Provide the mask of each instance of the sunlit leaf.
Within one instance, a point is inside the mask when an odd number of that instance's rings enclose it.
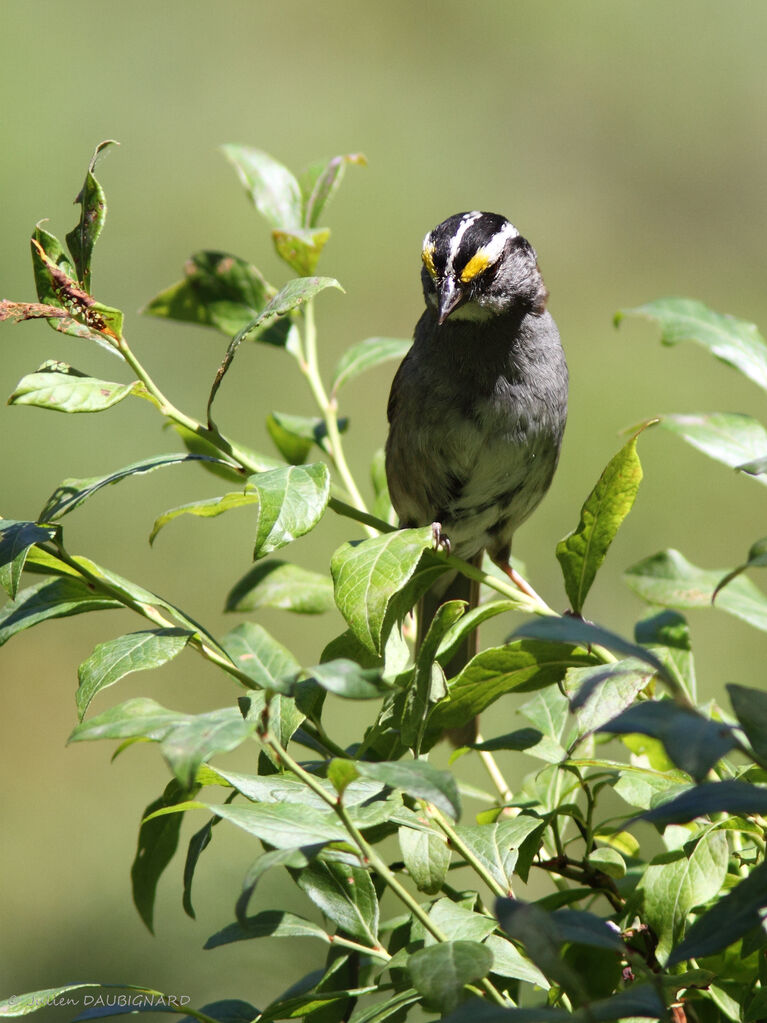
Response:
[[[297,674],[301,666],[288,649],[276,640],[261,626],[251,622],[243,622],[222,638],[222,645],[239,669],[249,676],[255,684],[264,689],[287,692],[293,687],[289,679]]]
[[[390,360],[398,360],[404,357],[412,344],[411,340],[406,340],[382,337],[372,337],[359,342],[347,349],[341,357],[335,369],[332,384],[333,391],[336,395],[342,386],[362,373]]]
[[[65,577],[51,580],[46,579],[18,592],[15,599],[6,603],[0,610],[0,646],[14,635],[43,621],[98,610],[115,608],[123,606],[118,600],[98,593],[86,583],[76,578]]]
[[[314,274],[323,249],[330,236],[330,231],[326,228],[295,228],[291,230],[274,229],[272,236],[277,254],[300,276],[305,277]]]
[[[413,984],[423,996],[425,1006],[443,1013],[452,1010],[466,996],[465,985],[486,975],[492,967],[492,953],[483,945],[473,941],[453,941],[433,945],[415,952],[407,959],[407,969]]]
[[[258,210],[273,227],[284,229],[300,228],[302,224],[302,199],[299,184],[293,175],[286,167],[262,150],[237,144],[227,144],[221,147],[225,156],[235,168],[240,179]]]
[[[636,450],[640,429],[609,462],[581,509],[580,520],[575,530],[557,544],[556,555],[560,563],[570,604],[575,614],[580,614],[587,594],[622,522],[631,510],[642,478],[642,470]]]
[[[446,878],[451,856],[451,852],[445,840],[444,836],[434,831],[420,831],[406,827],[400,827],[398,832],[399,843],[405,865],[409,874],[419,891],[429,894],[436,894],[441,888]]]
[[[615,317],[616,326],[625,316],[640,316],[658,323],[662,331],[661,339],[664,344],[671,345],[684,341],[694,341],[707,348],[719,359],[735,368],[763,388],[767,390],[767,347],[755,325],[730,316],[717,313],[698,301],[679,298],[665,298],[632,309],[622,310]]]
[[[246,919],[243,923],[233,923],[212,935],[205,943],[204,948],[211,949],[236,942],[264,937],[314,937],[329,942],[328,934],[319,926],[294,914],[279,910],[267,910]]]
[[[69,413],[82,413],[102,411],[113,406],[138,389],[136,383],[122,384],[89,377],[64,363],[47,362],[34,373],[23,377],[8,400],[8,404],[34,406]]]
[[[660,418],[660,426],[680,436],[690,444],[710,457],[733,468],[741,468],[761,457],[767,456],[767,429],[757,420],[745,414],[717,412],[666,415]],[[767,485],[767,477],[756,475],[758,481]]]
[[[0,584],[12,599],[16,597],[22,572],[31,547],[36,544],[48,542],[56,533],[55,527],[42,526],[32,522],[11,520],[0,518]]]
[[[327,506],[330,489],[330,474],[326,464],[321,462],[303,466],[288,466],[251,476],[248,481],[249,493],[257,494],[259,501],[258,507],[254,558],[259,558],[276,550],[312,530],[322,517]]]
[[[259,498],[257,494],[240,491],[189,503],[166,511],[155,520],[148,540],[152,544],[160,530],[171,521],[181,516],[188,515],[205,518],[210,517],[216,517],[230,510],[246,506],[259,505]]]
[[[298,885],[318,908],[344,932],[368,945],[376,945],[379,919],[379,904],[369,871],[363,867],[340,862],[315,860],[306,867],[296,872],[295,878]]]
[[[66,236],[66,242],[72,255],[78,277],[86,290],[90,290],[91,271],[90,266],[93,248],[101,232],[106,218],[107,206],[104,192],[94,175],[95,166],[100,154],[110,145],[118,145],[114,140],[105,140],[97,146],[89,165],[83,186],[74,201],[82,206],[78,224]]]
[[[395,789],[400,789],[410,795],[432,803],[449,816],[456,819],[460,816],[460,799],[455,779],[450,772],[440,770],[423,760],[411,761],[379,762],[375,763],[360,761],[356,764],[359,775],[379,781]]]
[[[308,168],[300,177],[300,184],[303,200],[303,225],[310,228],[317,225],[322,214],[343,180],[345,169],[348,164],[365,166],[367,162],[361,152],[336,156],[328,161],[319,162]]]
[[[227,596],[225,610],[242,612],[258,610],[263,607],[272,607],[303,614],[318,614],[332,609],[334,605],[332,580],[329,576],[303,568],[295,564],[274,559],[255,565],[234,587]]]

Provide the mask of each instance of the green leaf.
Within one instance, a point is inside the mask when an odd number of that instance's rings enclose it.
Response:
[[[401,360],[410,348],[412,341],[385,337],[372,337],[357,343],[346,350],[339,360],[334,372],[332,383],[332,392],[336,396],[342,386],[362,373],[391,360]]]
[[[212,474],[241,485],[248,473],[233,464],[226,463],[220,460],[220,449],[200,435],[175,424],[173,428],[178,435],[186,449],[192,453],[209,456],[212,460],[199,462],[201,467]],[[242,452],[252,470],[261,472],[281,467],[285,463],[278,459],[264,455],[238,443],[238,451]]]
[[[447,875],[451,857],[451,853],[443,835],[433,831],[420,831],[407,827],[400,827],[398,831],[399,843],[406,869],[419,891],[432,895],[440,891]]]
[[[356,1012],[352,1018],[354,1023],[383,1023],[395,1014],[399,1019],[402,1012],[406,1009],[420,1001],[420,997],[414,988],[408,988],[394,995],[383,1002],[378,1002],[361,1010]]]
[[[255,889],[263,874],[275,866],[298,868],[306,866],[308,862],[307,856],[301,850],[275,849],[264,853],[252,864],[243,880],[242,891],[236,902],[235,911],[237,919],[242,927],[246,927],[246,915],[249,902]],[[318,848],[315,852],[319,852]]]
[[[461,939],[481,942],[496,929],[497,923],[495,919],[483,913],[478,913],[447,898],[442,898],[434,902],[429,912],[429,917],[437,928],[451,941]],[[425,940],[427,945],[433,945],[437,940],[427,931]]]
[[[300,228],[302,224],[302,199],[299,184],[291,172],[283,165],[262,150],[235,144],[226,144],[221,147],[223,153],[234,167],[242,183],[258,210],[273,227],[284,229]]]
[[[300,670],[300,665],[289,650],[272,637],[263,627],[251,622],[243,622],[222,638],[222,645],[239,669],[249,676],[258,687],[268,690],[288,692],[291,687],[287,680],[295,676]]]
[[[328,452],[327,433],[327,426],[323,418],[300,416],[277,412],[273,412],[267,417],[266,426],[276,446],[285,459],[292,464],[303,464],[314,443],[324,451]],[[345,418],[340,418],[337,424],[340,434],[348,430],[349,421]]]
[[[325,845],[332,842],[345,842],[349,836],[335,813],[329,810],[324,811],[311,806],[298,807],[295,803],[265,803],[253,806],[216,805],[208,807],[213,813],[267,843],[279,849],[297,849]]]
[[[457,826],[456,831],[462,841],[482,864],[499,886],[511,892],[512,878],[521,845],[531,834],[542,827],[542,820],[531,816],[520,815],[512,819],[504,819],[485,825]]]
[[[296,228],[290,231],[275,229],[272,233],[273,240],[277,254],[282,259],[300,276],[309,276],[315,273],[322,251],[330,236],[330,230],[326,228],[307,229],[303,228]]]
[[[754,324],[714,312],[698,301],[679,298],[667,298],[648,303],[632,309],[622,310],[616,314],[616,325],[627,315],[649,318],[660,325],[662,332],[661,340],[663,344],[671,345],[684,341],[694,341],[709,349],[714,356],[733,367],[763,388],[767,390],[767,347]]]
[[[8,400],[8,405],[29,405],[69,413],[88,413],[102,411],[111,407],[121,401],[141,386],[136,383],[122,384],[89,377],[65,363],[48,361],[34,373],[23,377]]]
[[[423,553],[434,545],[431,526],[417,529],[404,529],[365,540],[346,543],[335,552],[331,561],[331,571],[334,583],[336,604],[355,635],[372,653],[380,655],[383,651],[387,613],[393,599],[406,585],[414,574]]]
[[[435,706],[428,720],[428,735],[435,739],[447,728],[458,727],[483,710],[502,696],[514,690],[530,691],[561,682],[569,668],[594,665],[594,657],[582,651],[574,650],[571,645],[531,640],[519,640],[500,647],[486,649],[477,654],[448,686],[448,698]]]
[[[727,586],[738,576],[748,569],[756,567],[765,567],[767,564],[767,538],[762,538],[752,544],[748,554],[747,561],[729,572],[718,584],[712,598],[712,602],[716,600],[720,592]]]
[[[609,462],[581,509],[580,520],[575,530],[557,544],[556,555],[562,569],[566,589],[571,606],[576,615],[580,615],[588,592],[620,526],[632,507],[642,478],[642,469],[636,450],[637,441],[644,425]]]
[[[696,906],[705,904],[720,891],[726,875],[729,852],[726,834],[719,830],[714,830],[706,833],[689,848],[675,850],[655,857],[646,868],[640,885],[644,898],[644,917],[658,938],[657,957],[661,963],[665,963],[672,947],[681,936],[691,910]]]
[[[0,584],[12,599],[16,597],[21,576],[30,549],[33,545],[46,542],[53,538],[56,531],[55,527],[42,526],[32,522],[11,520],[0,518]]]
[[[638,694],[646,688],[655,674],[641,663],[631,658],[610,664],[584,669],[572,669],[566,677],[565,687],[569,694],[576,685],[578,690],[570,700],[570,706],[577,718],[579,735],[586,735],[612,719],[632,704]]]
[[[716,412],[718,413],[698,413],[667,415],[660,418],[660,426],[680,436],[690,444],[710,457],[733,468],[742,468],[767,454],[767,430],[759,421],[745,414]],[[767,478],[757,477],[760,483],[767,484]]]
[[[72,231],[66,235],[66,242],[72,255],[78,277],[86,290],[90,289],[91,272],[90,266],[93,249],[105,222],[107,210],[106,198],[103,189],[94,176],[95,165],[102,151],[110,145],[119,145],[113,140],[105,140],[97,146],[89,165],[83,186],[74,201],[82,206],[78,223]]]
[[[587,648],[592,645],[603,646],[628,658],[635,658],[649,665],[674,689],[678,688],[678,683],[669,673],[660,659],[644,647],[631,643],[620,636],[594,624],[575,617],[565,616],[540,618],[530,621],[517,628],[510,638],[523,637],[582,646]]]
[[[192,884],[198,860],[201,854],[211,842],[213,825],[219,822],[217,818],[210,818],[203,827],[193,834],[189,841],[183,874],[183,888],[182,903],[185,913],[192,919],[197,919],[192,902]]]
[[[722,812],[731,815],[767,814],[767,789],[740,781],[729,779],[724,781],[711,782],[689,788],[670,799],[667,799],[640,815],[640,819],[649,821],[659,826],[675,823],[685,823],[699,817]]]
[[[305,227],[315,227],[326,207],[342,182],[347,164],[364,166],[367,162],[361,152],[336,156],[325,162],[320,162],[307,169],[301,176],[300,185],[303,198],[303,223]]]
[[[507,939],[496,934],[492,934],[483,942],[493,955],[493,963],[492,972],[498,976],[522,980],[546,990],[551,986],[545,976],[534,964],[524,957],[512,942]]]
[[[767,695],[762,690],[731,684],[726,685],[734,712],[756,756],[763,762],[767,762]]]
[[[625,877],[627,872],[626,863],[622,855],[615,849],[607,847],[605,848],[598,848],[594,850],[585,858],[590,867],[599,871],[617,880]]]
[[[316,937],[327,943],[329,939],[327,933],[319,926],[294,914],[278,910],[267,910],[247,918],[243,923],[235,922],[212,935],[205,943],[203,947],[207,950],[240,941],[264,937]]]
[[[722,722],[708,720],[694,710],[681,707],[669,700],[657,701],[646,701],[629,708],[608,722],[600,726],[596,731],[622,735],[637,733],[650,736],[660,740],[673,763],[698,781],[702,781],[714,765],[736,744],[731,728]]]
[[[184,629],[167,628],[133,633],[97,645],[92,653],[78,668],[79,687],[76,696],[79,718],[82,719],[93,697],[101,690],[113,684],[126,675],[136,671],[151,669],[166,663],[176,656],[187,644],[193,633]]]
[[[472,998],[461,1005],[445,1019],[445,1023],[570,1023],[574,1020],[581,1023],[579,1016],[562,1009],[551,1008],[544,1006],[520,1009],[516,1008],[506,1009],[488,1001]],[[583,1023],[589,1023],[587,1018]]]
[[[377,945],[379,918],[379,904],[369,871],[365,868],[340,862],[316,860],[294,874],[298,885],[318,908],[344,932],[368,945]]]
[[[492,953],[484,946],[474,941],[453,941],[433,945],[415,952],[408,958],[407,969],[413,984],[423,997],[425,1006],[444,1013],[453,1010],[465,996],[464,985],[483,978],[492,968]]]
[[[251,612],[264,607],[278,608],[301,614],[318,614],[333,609],[334,605],[332,580],[329,576],[303,568],[297,565],[276,559],[256,565],[235,585],[226,598],[225,611]]]
[[[219,251],[200,251],[190,256],[184,267],[184,279],[159,293],[141,311],[146,314],[216,329],[230,338],[256,319],[276,292],[257,268],[241,258]],[[253,332],[251,339],[281,347],[286,345],[290,321],[278,321]]]
[[[204,455],[170,453],[172,454],[160,455],[141,460],[104,476],[81,479],[64,479],[48,500],[39,517],[42,521],[52,521],[61,517],[80,505],[101,489],[135,475],[145,474],[164,467],[192,461],[215,461],[210,456]]]
[[[0,1017],[15,1017],[29,1014],[54,1003],[60,996],[65,995],[69,992],[90,988],[99,988],[104,986],[96,982],[90,983],[86,982],[65,985],[49,989],[44,989],[19,995],[13,995],[0,1001]]]
[[[323,516],[329,499],[330,485],[330,475],[326,463],[314,463],[307,466],[288,466],[250,477],[248,481],[248,491],[257,493],[259,500],[254,558],[259,558],[274,551],[311,531]]]
[[[337,659],[304,669],[303,674],[326,690],[346,699],[358,700],[379,699],[391,691],[392,687],[382,676],[380,667],[367,669],[348,659]]]
[[[6,603],[0,610],[0,647],[16,634],[41,622],[91,611],[115,608],[123,606],[118,600],[100,595],[88,584],[76,578],[64,577],[52,580],[46,579],[18,592],[15,599]]]
[[[312,276],[293,279],[278,292],[251,322],[239,330],[232,339],[212,385],[207,404],[208,425],[212,427],[211,411],[212,405],[223,378],[228,370],[239,346],[244,339],[269,340],[274,343],[262,329],[277,319],[291,312],[326,288],[333,287],[343,291],[338,281],[333,278]],[[290,350],[289,335],[285,335],[287,339],[284,346]]]
[[[697,685],[689,626],[683,615],[670,609],[661,610],[650,608],[645,616],[635,624],[635,638],[642,646],[647,646],[662,659],[672,674],[677,674],[683,682],[690,696],[694,699],[697,689]]]
[[[431,706],[446,695],[446,681],[443,669],[435,660],[437,650],[444,636],[463,614],[466,606],[463,600],[452,600],[439,606],[430,623],[426,634],[416,654],[415,670],[412,682],[408,686],[401,715],[400,734],[402,742],[412,749],[416,756],[420,754],[426,721]]]
[[[412,796],[434,804],[441,811],[456,820],[460,815],[461,809],[458,789],[454,776],[449,772],[440,770],[423,760],[412,761],[372,762],[359,761],[355,764],[361,776],[379,781],[392,788],[401,790]]]
[[[669,957],[667,966],[671,967],[687,959],[708,956],[732,944],[752,929],[761,925],[763,915],[760,911],[767,905],[767,863],[761,863],[743,880],[723,898],[695,921],[688,931],[683,941],[674,949]]]
[[[704,570],[687,561],[677,550],[666,550],[644,560],[629,568],[623,577],[630,588],[649,603],[678,608],[710,607],[718,585],[726,574],[725,570]],[[767,631],[767,597],[746,577],[737,577],[717,597],[716,606],[763,631]]]
[[[187,796],[187,791],[174,779],[168,785],[161,796],[147,806],[143,814],[139,832],[137,850],[131,869],[131,879],[134,905],[148,930],[153,933],[153,914],[157,885],[162,874],[176,851],[183,816],[180,812],[145,820],[156,811],[179,804]]]
[[[259,505],[259,498],[257,494],[245,492],[231,492],[220,496],[188,503],[166,511],[159,516],[155,521],[149,536],[149,543],[153,543],[160,530],[170,522],[184,515],[190,515],[198,517],[216,517],[230,510],[246,506]]]
[[[484,622],[500,614],[518,609],[518,603],[508,600],[496,600],[482,603],[478,606],[467,610],[463,616],[456,621],[442,639],[437,650],[437,658],[442,665],[447,665],[465,638]]]

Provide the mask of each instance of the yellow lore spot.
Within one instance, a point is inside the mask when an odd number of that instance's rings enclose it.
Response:
[[[428,272],[433,279],[436,279],[437,274],[433,259],[435,248],[434,244],[430,244],[425,246],[422,252],[422,258],[423,262],[426,267]]]
[[[461,273],[461,281],[466,284],[483,272],[491,264],[485,249],[480,248],[468,262]]]

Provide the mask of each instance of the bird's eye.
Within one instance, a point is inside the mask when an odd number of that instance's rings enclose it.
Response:
[[[434,244],[426,244],[422,251],[422,260],[432,280],[436,280],[437,276],[437,273],[434,262],[434,254],[435,248]]]
[[[468,284],[485,271],[491,264],[492,260],[486,248],[484,247],[478,249],[466,264],[461,272],[460,277],[462,283]]]

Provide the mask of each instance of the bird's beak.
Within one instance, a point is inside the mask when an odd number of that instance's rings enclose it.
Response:
[[[442,325],[449,315],[465,301],[467,296],[465,292],[457,286],[455,281],[452,277],[446,276],[439,290],[438,324]]]

